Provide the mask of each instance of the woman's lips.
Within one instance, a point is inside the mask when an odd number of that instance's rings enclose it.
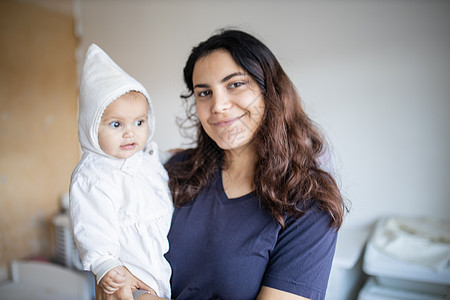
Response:
[[[220,127],[224,127],[228,126],[241,119],[245,114],[242,115],[234,118],[226,119],[215,121],[209,122],[214,126]]]

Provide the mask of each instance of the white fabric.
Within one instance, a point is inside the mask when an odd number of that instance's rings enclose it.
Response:
[[[114,160],[95,153],[89,152],[84,153],[82,159],[72,175],[70,191],[70,209],[75,240],[79,250],[84,269],[92,271],[99,279],[111,268],[117,265],[124,265],[138,278],[151,287],[162,297],[170,298],[170,289],[169,282],[171,274],[170,266],[163,256],[169,249],[167,236],[170,226],[173,209],[172,199],[167,185],[168,175],[160,163],[157,153],[156,144],[152,144],[152,149],[139,152],[129,159],[123,160],[118,159]],[[152,150],[153,154],[148,153]]]
[[[92,264],[91,269],[94,274],[96,274],[97,281],[97,285],[99,283],[101,279],[105,276],[108,271],[118,266],[123,266],[123,264],[115,257],[111,255],[104,255],[98,259]]]
[[[148,93],[141,83],[134,79],[121,68],[100,48],[93,43],[88,49],[81,77],[80,87],[79,108],[78,133],[80,143],[83,151],[90,151],[107,156],[100,148],[98,140],[98,129],[102,115],[107,106],[119,97],[130,91],[134,91],[141,92],[148,100],[149,111],[148,115],[149,123],[149,135],[148,142],[150,142],[154,132],[155,120],[151,101]]]
[[[160,297],[170,298],[170,285],[171,267],[163,256],[169,249],[167,235],[170,227],[173,210],[173,204],[168,186],[168,175],[159,160],[157,144],[150,140],[154,129],[154,117],[150,98],[144,87],[113,62],[111,58],[96,45],[91,45],[88,50],[81,79],[79,106],[79,139],[83,152],[82,158],[72,174],[69,196],[72,225],[75,239],[82,260],[83,268],[93,272],[99,281],[111,269],[116,266],[125,265],[131,273],[155,290]],[[141,92],[147,99],[149,106],[149,137],[146,148],[127,159],[117,159],[103,152],[98,144],[98,129],[104,110],[111,102],[131,90]]]
[[[382,225],[375,231],[371,240],[376,248],[385,253],[397,259],[431,268],[437,271],[450,267],[450,222],[435,220],[424,218],[392,218],[386,219]]]

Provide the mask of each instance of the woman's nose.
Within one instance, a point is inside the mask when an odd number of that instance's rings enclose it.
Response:
[[[212,112],[215,113],[221,113],[231,108],[232,107],[232,103],[229,98],[228,96],[223,93],[218,93],[216,92],[213,96],[213,103]]]

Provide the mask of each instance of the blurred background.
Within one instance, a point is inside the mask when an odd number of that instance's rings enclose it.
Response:
[[[179,95],[186,89],[182,80],[182,69],[192,47],[223,27],[236,27],[255,35],[271,49],[298,89],[307,112],[321,127],[331,144],[331,166],[351,207],[344,224],[345,229],[370,229],[378,219],[387,216],[410,216],[449,220],[450,206],[450,1],[393,0],[389,1],[347,0],[329,1],[255,0],[229,1],[183,0],[0,0],[0,281],[8,278],[8,265],[11,260],[38,256],[53,257],[55,250],[54,217],[64,209],[64,196],[68,191],[70,176],[80,157],[77,135],[77,103],[79,74],[87,47],[92,43],[98,44],[127,72],[144,84],[149,92],[156,112],[156,132],[154,138],[162,150],[188,146],[191,140],[182,136],[176,124],[176,119],[185,115]]]

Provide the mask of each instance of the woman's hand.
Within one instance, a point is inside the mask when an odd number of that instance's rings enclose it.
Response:
[[[137,278],[133,276],[127,268],[123,267],[125,274],[126,280],[125,285],[113,294],[108,294],[103,291],[102,287],[96,284],[95,289],[96,300],[133,300],[132,291],[136,289],[143,289],[151,292],[153,297],[156,298],[148,298],[143,296],[138,299],[162,299],[155,296],[156,295],[155,291],[150,287]]]
[[[95,287],[95,299],[98,300],[133,300],[133,298],[131,293],[131,289],[130,287],[126,285],[119,290],[117,291],[113,294],[109,294],[105,293],[102,287],[96,284]],[[127,293],[126,289],[127,290],[129,291]]]

